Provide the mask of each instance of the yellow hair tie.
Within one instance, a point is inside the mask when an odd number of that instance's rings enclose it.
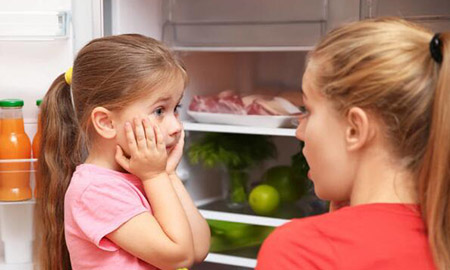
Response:
[[[65,76],[65,80],[68,85],[71,85],[72,81],[72,75],[73,69],[71,66],[65,73],[64,78]]]

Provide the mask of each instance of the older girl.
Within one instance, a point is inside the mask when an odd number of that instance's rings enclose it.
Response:
[[[384,269],[450,269],[450,33],[435,34],[421,27],[403,20],[387,18],[355,22],[331,31],[310,54],[303,80],[303,98],[306,110],[297,129],[297,138],[305,143],[303,152],[310,166],[310,177],[314,184],[317,195],[323,199],[330,200],[335,211],[324,215],[292,221],[276,230],[263,244],[258,257],[257,269]]]

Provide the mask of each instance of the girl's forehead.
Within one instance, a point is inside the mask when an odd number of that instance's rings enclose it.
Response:
[[[180,79],[176,79],[178,80],[173,80],[165,84],[160,86],[158,90],[158,95],[168,98],[174,99],[178,100],[180,96],[182,96],[184,92],[185,85],[184,80]]]
[[[175,80],[177,81],[166,82],[168,83],[163,83],[148,90],[148,94],[145,99],[146,99],[146,102],[154,102],[152,103],[167,101],[165,102],[174,101],[178,101],[182,96],[184,92],[184,81],[182,80]]]

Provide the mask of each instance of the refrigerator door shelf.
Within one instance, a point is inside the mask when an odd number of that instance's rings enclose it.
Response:
[[[1,205],[0,208],[1,239],[4,247],[4,263],[0,262],[0,269],[32,269],[33,257],[33,242],[34,238],[33,229],[33,215],[34,205],[30,204],[20,204],[16,205]],[[17,266],[22,266],[19,268],[15,267]]]
[[[9,264],[5,263],[5,262],[4,258],[0,258],[0,270],[33,270],[34,268],[34,264],[32,263],[25,263]]]

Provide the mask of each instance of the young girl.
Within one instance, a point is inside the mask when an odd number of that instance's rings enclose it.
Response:
[[[130,34],[96,39],[87,44],[78,54],[73,64],[73,78],[70,71],[57,77],[42,102],[42,157],[39,161],[42,184],[38,205],[40,225],[38,235],[40,239],[39,258],[40,269],[58,270],[77,269],[174,269],[187,267],[204,259],[209,249],[210,232],[207,224],[194,205],[175,171],[181,158],[184,142],[184,133],[178,115],[179,103],[182,97],[187,78],[184,68],[159,41],[143,36]]]
[[[330,32],[310,54],[303,80],[303,98],[306,110],[295,135],[306,144],[303,151],[310,167],[310,178],[314,183],[317,196],[330,201],[336,210],[324,215],[295,220],[277,229],[264,243],[258,256],[257,270],[276,269],[450,269],[450,93],[450,33],[434,34],[425,29],[403,20],[386,18],[355,22]]]

